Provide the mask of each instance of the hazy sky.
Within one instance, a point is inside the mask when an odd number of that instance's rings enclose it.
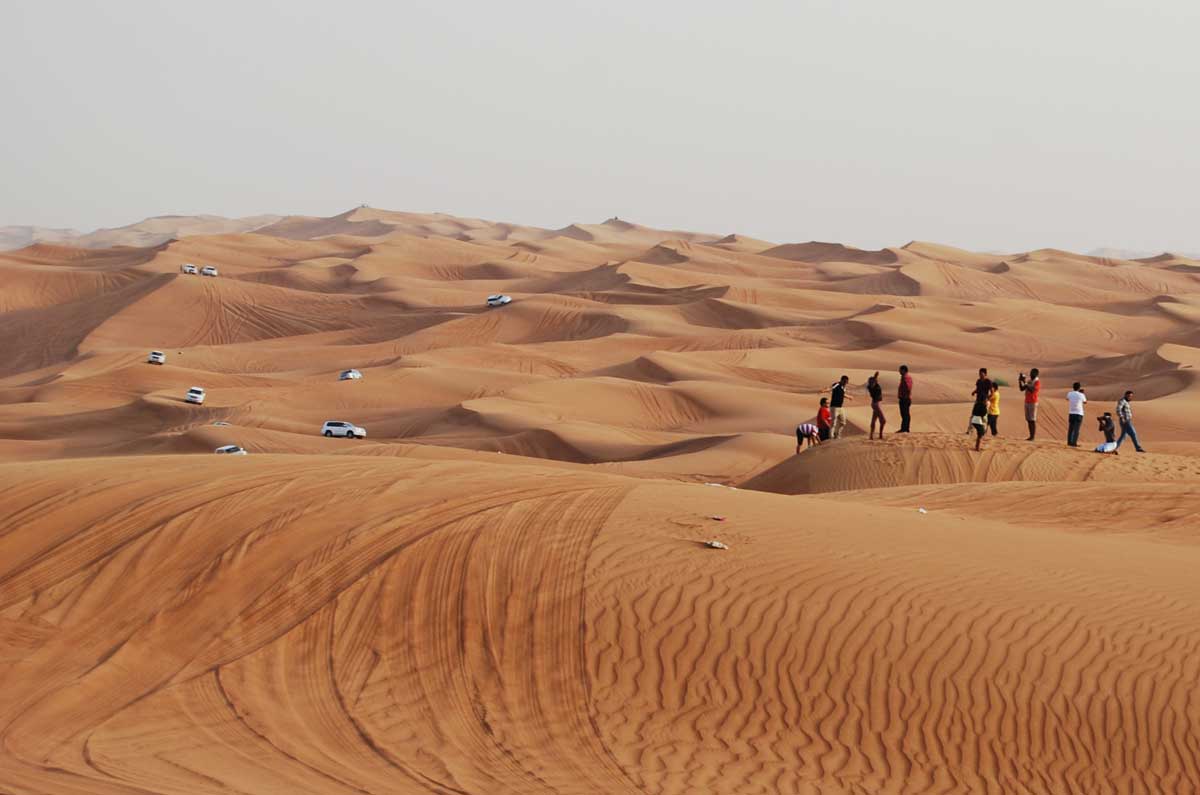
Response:
[[[330,215],[362,203],[391,209],[437,211],[548,226],[619,216],[650,225],[721,233],[735,231],[780,242],[819,239],[876,247],[922,238],[980,249],[1073,248],[1200,249],[1200,56],[1200,4],[1190,0],[1148,2],[915,0],[789,2],[417,2],[59,2],[6,2],[0,10],[0,222],[93,229],[166,213],[296,213]]]

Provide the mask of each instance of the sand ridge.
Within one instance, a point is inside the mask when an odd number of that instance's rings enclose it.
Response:
[[[1174,254],[1133,259],[1055,251],[979,254],[921,241],[871,252],[833,243],[773,243],[735,234],[658,230],[621,219],[551,228],[360,207],[332,217],[170,218],[87,240],[48,234],[0,259],[0,792],[43,793],[1105,793],[1200,792],[1198,547],[1200,263]],[[819,394],[844,372],[851,381],[846,438],[795,455],[794,426],[815,416]],[[1096,455],[1095,422],[1129,388],[1146,454]],[[976,368],[1002,378],[1000,432],[977,453],[966,432]],[[1027,442],[1015,375],[1036,365],[1044,376],[1037,442]],[[1066,448],[1066,390],[1079,379],[1090,396],[1081,449]],[[914,434],[894,435],[899,363],[915,375]],[[889,435],[868,440],[867,377],[880,370]],[[366,426],[368,439],[322,438],[318,429],[331,418]],[[182,274],[183,263],[219,266],[218,278]],[[209,391],[203,407],[182,400],[193,384]],[[245,446],[247,457],[213,456],[224,443]],[[511,305],[486,308],[490,293],[511,294]],[[165,366],[145,363],[150,349],[167,353]],[[351,366],[363,380],[337,380]]]

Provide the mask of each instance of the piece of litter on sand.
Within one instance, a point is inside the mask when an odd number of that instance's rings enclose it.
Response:
[[[719,541],[715,540],[710,540],[705,542],[705,546],[709,548],[723,550],[729,549],[727,545]]]
[[[928,512],[925,508],[921,507],[917,509],[920,514],[927,514]]]
[[[717,515],[709,515],[708,518],[715,521],[721,521],[721,522],[725,521],[726,517]]]

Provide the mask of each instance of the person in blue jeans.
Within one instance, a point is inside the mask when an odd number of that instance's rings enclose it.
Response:
[[[1121,433],[1117,441],[1117,448],[1113,454],[1117,454],[1121,445],[1127,437],[1131,438],[1137,452],[1145,452],[1141,445],[1134,426],[1131,402],[1134,392],[1128,389],[1122,398],[1117,404],[1116,408],[1117,416],[1121,429]]]

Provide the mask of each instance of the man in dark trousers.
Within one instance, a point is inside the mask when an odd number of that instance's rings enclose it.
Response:
[[[1116,443],[1118,450],[1126,438],[1131,438],[1137,452],[1142,453],[1146,452],[1140,443],[1133,421],[1133,412],[1131,404],[1134,394],[1132,390],[1127,390],[1117,404],[1116,408],[1117,416],[1121,429],[1121,433]]]
[[[1068,408],[1068,436],[1067,440],[1068,446],[1077,447],[1079,436],[1084,418],[1087,399],[1085,392],[1080,382],[1074,382],[1072,391],[1067,394]]]
[[[906,364],[899,367],[900,379],[898,390],[898,402],[901,419],[900,433],[910,433],[913,379]]]
[[[968,434],[973,428],[977,435],[975,450],[981,451],[982,438],[985,432],[987,408],[988,401],[995,389],[994,383],[989,379],[987,368],[979,368],[979,377],[976,382],[975,388],[971,393],[975,400],[968,428]]]

